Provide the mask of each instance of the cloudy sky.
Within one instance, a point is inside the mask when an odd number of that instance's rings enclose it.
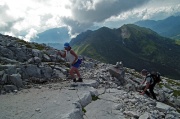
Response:
[[[94,29],[99,27],[106,26],[110,28],[117,28],[124,24],[137,22],[136,21],[149,19],[156,20],[161,20],[173,15],[175,16],[180,15],[180,0],[0,0],[0,33],[2,34],[9,35],[21,38],[27,41],[29,41],[32,37],[36,37],[37,34],[44,31],[48,29],[59,27],[66,27],[69,29],[69,33],[72,37],[80,33],[89,29]]]

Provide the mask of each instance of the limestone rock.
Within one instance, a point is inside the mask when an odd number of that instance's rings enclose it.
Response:
[[[23,88],[24,87],[22,83],[21,75],[19,74],[12,74],[12,76],[11,74],[9,78],[12,83],[19,89],[19,88]]]
[[[122,84],[126,83],[125,82],[124,78],[125,72],[123,69],[119,69],[114,67],[109,67],[109,72],[112,77],[116,77],[121,83]]]

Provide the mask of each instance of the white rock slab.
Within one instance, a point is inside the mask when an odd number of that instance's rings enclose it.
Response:
[[[170,106],[160,102],[157,102],[156,107],[157,109],[163,112],[165,112],[171,110],[176,110],[176,109]]]
[[[0,111],[0,119],[10,118],[11,119],[18,119],[22,118],[31,119],[62,119],[60,118],[69,119],[83,119],[83,118],[82,106],[85,106],[89,104],[92,100],[91,93],[90,91],[95,92],[93,91],[97,92],[91,87],[86,87],[88,86],[83,87],[79,87],[78,89],[73,90],[69,90],[69,87],[63,87],[65,88],[60,87],[58,88],[56,83],[56,89],[51,88],[50,90],[48,87],[42,86],[42,88],[41,89],[33,88],[27,90],[25,89],[21,91],[17,92],[19,93],[14,95],[15,94],[0,95],[1,100],[0,103],[1,106]],[[81,100],[81,106],[78,106],[76,103],[80,100]]]

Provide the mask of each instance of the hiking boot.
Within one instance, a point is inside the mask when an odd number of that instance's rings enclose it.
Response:
[[[73,82],[76,82],[76,78],[75,79],[74,77]]]
[[[76,81],[79,82],[83,82],[82,78],[80,78]]]

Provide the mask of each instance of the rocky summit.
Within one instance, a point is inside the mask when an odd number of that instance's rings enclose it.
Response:
[[[0,35],[0,100],[1,98],[0,105],[1,105],[0,112],[0,119],[26,119],[24,118],[32,119],[180,119],[180,94],[179,81],[162,77],[162,81],[156,85],[155,90],[157,97],[157,101],[145,95],[140,95],[138,92],[142,85],[143,78],[138,71],[123,66],[123,62],[118,62],[116,65],[103,63],[99,61],[83,56],[83,61],[80,68],[80,72],[83,78],[83,82],[73,83],[68,74],[69,66],[62,57],[57,56],[57,50],[47,46],[34,43],[29,43],[14,37]]]

